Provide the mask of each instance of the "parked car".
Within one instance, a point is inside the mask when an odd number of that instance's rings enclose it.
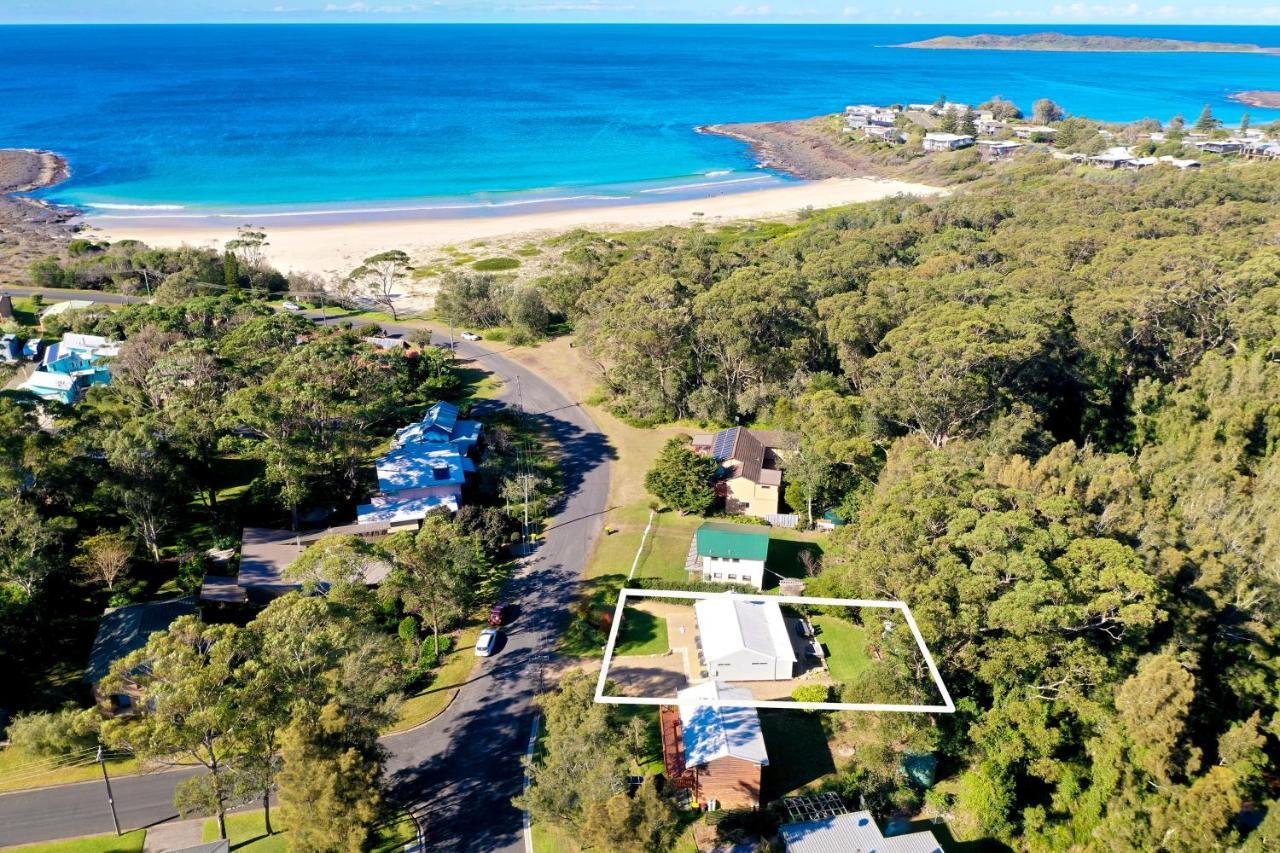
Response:
[[[481,657],[487,657],[492,655],[495,649],[499,633],[496,629],[489,628],[482,631],[477,640],[475,647],[475,655]]]
[[[299,312],[303,310],[302,306],[292,301],[285,300],[281,306],[284,310],[291,312]]]
[[[505,602],[501,602],[496,604],[492,607],[488,617],[488,624],[495,626],[502,626],[507,622],[511,614],[511,605]]]
[[[467,341],[477,341],[481,340],[481,336],[475,333],[468,331],[463,331],[460,336],[463,339]]]

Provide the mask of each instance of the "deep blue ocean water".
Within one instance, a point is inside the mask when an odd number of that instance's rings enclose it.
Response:
[[[1042,31],[1048,27],[868,26],[299,25],[295,26],[150,26],[0,27],[0,146],[48,148],[71,158],[73,179],[48,193],[54,200],[91,205],[179,205],[199,209],[368,205],[426,199],[465,205],[470,199],[520,201],[528,197],[639,193],[644,188],[760,177],[742,144],[693,132],[699,124],[793,118],[838,111],[847,103],[929,101],[939,96],[976,103],[998,92],[1028,109],[1037,97],[1052,97],[1073,113],[1111,120],[1197,115],[1205,102],[1223,119],[1237,120],[1245,108],[1226,99],[1235,90],[1280,88],[1280,56],[1213,54],[1108,54],[896,50],[889,45],[949,33]],[[1058,30],[1280,45],[1280,27],[1054,27]],[[1255,122],[1280,118],[1280,112],[1252,110]]]

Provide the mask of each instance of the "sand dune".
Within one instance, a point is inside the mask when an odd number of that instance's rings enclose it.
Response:
[[[709,198],[513,214],[450,219],[357,220],[339,224],[265,225],[269,238],[267,257],[279,270],[345,275],[366,256],[397,247],[412,255],[470,241],[509,238],[535,239],[582,226],[604,231],[654,227],[667,224],[722,223],[734,220],[773,218],[793,214],[805,208],[822,208],[878,199],[899,194],[929,195],[945,191],[925,185],[869,178],[823,180],[754,191],[727,193]],[[219,248],[235,234],[235,225],[217,226],[132,223],[91,217],[89,222],[101,236],[114,240],[137,239],[158,247],[189,245]]]

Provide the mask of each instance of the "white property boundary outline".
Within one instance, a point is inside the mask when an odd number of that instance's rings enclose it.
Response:
[[[627,598],[659,598],[689,600],[702,600],[726,597],[740,600],[792,604],[891,609],[901,611],[923,656],[933,681],[945,704],[939,705],[918,705],[855,703],[808,702],[768,700],[753,701],[708,699],[698,701],[711,706],[819,710],[932,713],[954,713],[955,706],[909,608],[903,601],[846,599],[796,596],[753,595],[730,592],[693,592],[669,590],[647,590],[622,588],[618,599],[596,689],[595,702],[611,704],[642,705],[671,705],[676,703],[676,697],[662,698],[607,696],[604,692]]]

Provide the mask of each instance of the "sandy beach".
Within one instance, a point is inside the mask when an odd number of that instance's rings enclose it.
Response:
[[[729,193],[708,198],[557,210],[522,214],[423,219],[359,220],[334,224],[279,225],[272,222],[255,222],[270,235],[266,256],[280,270],[344,276],[365,257],[392,248],[400,248],[416,259],[443,247],[481,241],[533,240],[582,226],[605,232],[701,222],[714,224],[746,219],[776,218],[794,214],[806,208],[824,208],[878,199],[900,194],[927,195],[945,192],[933,186],[872,178],[836,178],[752,191]],[[98,236],[112,240],[137,239],[159,248],[187,245],[219,248],[235,235],[235,222],[217,226],[90,220],[86,220]]]

